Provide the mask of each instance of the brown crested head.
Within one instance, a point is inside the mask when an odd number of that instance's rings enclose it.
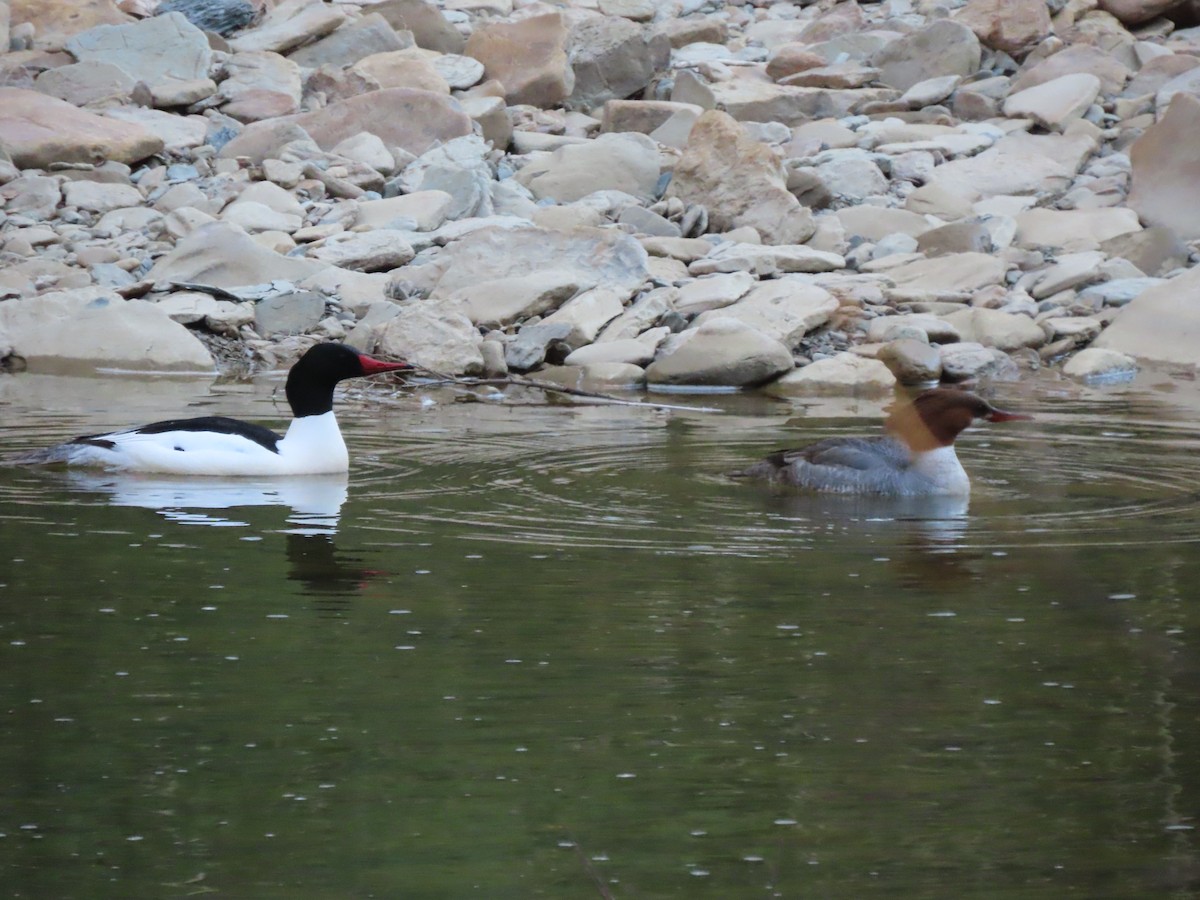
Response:
[[[886,427],[889,432],[906,443],[913,451],[924,451],[952,445],[959,434],[978,419],[995,422],[1030,419],[1030,416],[999,410],[978,396],[968,392],[951,389],[938,388],[923,392],[910,403],[895,410],[888,419]]]

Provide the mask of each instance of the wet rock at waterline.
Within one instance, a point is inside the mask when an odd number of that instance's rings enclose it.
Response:
[[[97,354],[56,335],[63,296],[87,289],[109,299],[112,320],[154,324],[179,356],[152,351],[164,368],[199,365],[196,336],[239,342],[247,355],[275,365],[302,342],[344,336],[448,374],[558,371],[564,377],[687,387],[753,387],[779,381],[781,392],[887,390],[886,385],[1018,378],[1031,361],[1085,371],[1117,364],[1085,351],[1091,345],[1149,359],[1200,364],[1188,306],[1199,221],[1188,203],[1195,174],[1187,148],[1200,119],[1200,82],[1191,32],[1156,24],[1151,4],[1101,4],[1111,15],[1070,4],[1053,13],[1038,0],[970,0],[949,11],[883,4],[694,4],[687,14],[648,2],[567,3],[553,9],[415,0],[351,3],[172,0],[108,15],[14,6],[0,71],[0,309],[20,323],[19,342],[86,367]],[[9,328],[0,342],[20,351]]]

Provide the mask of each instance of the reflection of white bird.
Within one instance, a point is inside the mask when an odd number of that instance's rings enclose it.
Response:
[[[262,426],[220,416],[167,420],[122,431],[85,436],[17,459],[19,463],[101,467],[113,470],[207,476],[253,476],[304,475],[347,471],[348,453],[332,409],[335,384],[345,379],[413,368],[409,364],[385,362],[360,354],[343,344],[325,343],[312,346],[287,374],[286,395],[294,416],[285,436]]]
[[[68,477],[73,487],[80,490],[109,494],[110,505],[155,510],[170,520],[190,524],[221,526],[243,526],[247,523],[230,518],[210,515],[201,511],[230,510],[247,507],[278,506],[291,507],[288,522],[295,526],[286,531],[301,534],[332,534],[336,532],[341,509],[347,498],[348,475],[344,473],[287,478],[237,479],[193,478],[119,473],[102,474],[71,471]]]

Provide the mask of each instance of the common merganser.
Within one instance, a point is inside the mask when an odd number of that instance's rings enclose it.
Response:
[[[211,416],[161,421],[128,430],[80,437],[17,460],[27,464],[63,463],[75,466],[97,466],[115,470],[200,476],[262,476],[323,474],[348,471],[347,449],[332,409],[335,384],[345,379],[413,368],[407,362],[385,362],[359,353],[342,344],[324,343],[311,347],[290,369],[284,390],[294,418],[283,437],[268,428],[227,417]]]
[[[869,438],[830,438],[801,449],[777,451],[737,476],[761,478],[814,491],[893,496],[968,495],[971,483],[956,454],[954,444],[958,435],[976,420],[995,422],[1032,419],[1031,416],[999,410],[972,393],[942,388],[925,391],[912,402],[894,411],[885,424],[888,434]]]

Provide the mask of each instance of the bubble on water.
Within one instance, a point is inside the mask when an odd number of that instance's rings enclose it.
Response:
[[[938,611],[927,613],[927,617],[940,617],[944,618],[957,617],[957,612],[946,610],[944,611]]]
[[[409,609],[393,609],[388,611],[390,615],[408,615],[413,612]]]
[[[633,779],[637,777],[636,773],[628,772],[624,772],[622,773],[618,773],[615,777],[619,779]]]

